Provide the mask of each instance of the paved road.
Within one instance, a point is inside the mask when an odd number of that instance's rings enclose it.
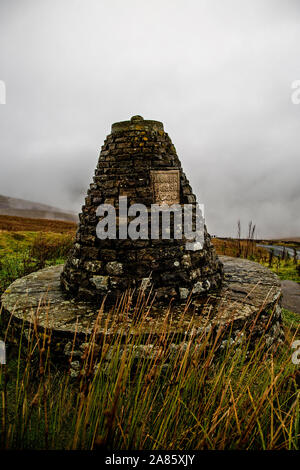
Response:
[[[283,294],[282,305],[283,307],[292,311],[296,313],[300,314],[300,284],[297,283],[293,281],[287,280],[283,280],[285,281],[281,281],[282,290]]]

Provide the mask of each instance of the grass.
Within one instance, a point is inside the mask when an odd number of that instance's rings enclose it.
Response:
[[[50,265],[63,263],[67,256],[73,244],[74,237],[72,233],[32,232],[18,232],[2,231],[0,235],[0,296],[12,281],[18,278]]]
[[[293,312],[287,309],[283,308],[282,310],[282,314],[283,324],[288,328],[286,329],[294,330],[300,327],[300,321],[299,314]]]
[[[0,231],[4,230],[5,231],[29,232],[44,232],[65,233],[71,232],[75,233],[76,229],[76,224],[73,222],[67,222],[58,220],[38,219],[29,218],[13,216],[4,215],[0,215]]]
[[[277,259],[272,262],[271,266],[269,266],[269,263],[263,263],[264,265],[268,267],[274,272],[278,275],[281,280],[290,280],[295,282],[300,283],[300,278],[299,269],[297,269],[297,266],[299,266],[299,261],[297,265],[291,260],[286,261],[281,259]]]
[[[168,335],[167,328],[158,336],[149,337],[146,346],[141,347],[144,317],[135,326],[135,334],[127,334],[124,342],[123,332],[119,331],[111,341],[98,342],[95,331],[86,347],[82,360],[82,372],[77,379],[72,379],[68,371],[59,370],[51,361],[51,337],[38,337],[33,330],[28,337],[23,334],[15,350],[10,352],[11,361],[0,369],[1,405],[0,412],[2,448],[9,449],[103,449],[109,450],[134,449],[158,450],[245,449],[299,450],[299,368],[291,362],[291,342],[298,332],[290,331],[290,340],[269,349],[260,340],[253,349],[249,347],[249,337],[242,336],[238,347],[229,343],[222,349],[222,342],[230,332],[223,332],[217,340],[209,331],[195,338],[189,329],[184,341],[175,347]]]
[[[299,269],[300,263],[298,259],[297,264],[293,259],[286,256],[285,259],[274,256],[265,249],[257,246],[254,240],[223,239],[213,238],[212,241],[218,254],[222,255],[245,258],[258,262],[267,267],[277,274],[281,280],[291,280],[300,283],[300,273]]]
[[[263,248],[256,246],[255,240],[248,239],[244,240],[238,239],[230,239],[212,238],[211,240],[216,250],[219,255],[223,255],[235,257],[247,258],[253,260],[261,259],[269,253]]]
[[[90,338],[80,361],[81,371],[77,378],[72,377],[70,364],[63,367],[53,359],[55,346],[52,341],[51,332],[41,337],[36,330],[22,333],[9,341],[7,353],[8,357],[7,365],[0,366],[0,447],[4,449],[145,449],[149,450],[242,449],[299,450],[299,367],[291,362],[291,344],[299,335],[299,316],[287,310],[282,311],[286,341],[267,348],[261,339],[253,348],[250,336],[241,335],[239,345],[224,342],[230,331],[221,332],[217,340],[209,331],[195,338],[189,329],[182,344],[175,344],[164,329],[159,337],[152,335],[143,346],[143,323],[147,308],[142,311],[138,325],[134,323],[135,334],[120,331],[116,322],[116,333],[112,339],[101,341],[95,332]],[[38,233],[34,229],[36,221],[31,223],[17,221],[11,229],[0,232],[0,292],[13,280],[47,265],[63,262],[72,244],[74,227],[64,231],[60,224],[55,228]],[[247,241],[238,246],[233,242],[213,239],[220,254],[245,256],[269,264],[265,250],[256,248]],[[284,276],[294,276],[294,266],[280,261],[279,268],[273,258],[271,268]],[[2,339],[9,332],[3,321],[0,327]],[[71,357],[69,363],[78,359]]]
[[[72,246],[76,228],[76,223],[55,220],[37,219],[0,215],[0,296],[12,281],[18,278],[45,267],[52,264],[58,264],[63,263]]]

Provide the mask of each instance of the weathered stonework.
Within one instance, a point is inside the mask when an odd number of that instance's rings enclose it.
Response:
[[[135,325],[132,311],[125,319],[118,314],[118,308],[112,316],[108,308],[99,312],[99,305],[68,298],[59,285],[63,265],[44,269],[17,280],[6,290],[1,299],[3,308],[2,314],[9,324],[9,336],[19,337],[22,329],[27,336],[31,332],[38,330],[42,336],[51,333],[52,352],[66,363],[72,352],[73,363],[72,368],[75,376],[79,368],[78,364],[91,337],[96,330],[95,339],[98,350],[103,343],[112,341],[116,334],[123,334],[125,344],[129,336],[133,338],[137,327],[137,335],[140,336],[140,327]],[[239,344],[242,335],[251,335],[252,342],[262,338],[268,347],[284,338],[281,323],[281,291],[279,278],[265,267],[251,261],[221,256],[224,265],[225,277],[223,287],[217,295],[210,296],[203,301],[199,298],[185,310],[186,300],[172,307],[172,318],[168,324],[168,330],[174,349],[180,346],[192,336],[196,340],[211,331],[216,332],[224,327],[230,334],[230,341]],[[151,353],[152,344],[165,328],[166,314],[169,310],[168,306],[162,307],[153,305],[148,311],[143,323],[143,343],[136,349],[136,354],[144,354],[147,349]],[[229,337],[225,333],[224,348]]]
[[[150,208],[151,204],[196,204],[196,198],[183,171],[174,146],[161,122],[145,120],[139,116],[134,116],[131,120],[113,124],[111,133],[106,139],[101,151],[93,182],[90,186],[80,217],[80,222],[73,250],[64,268],[61,278],[61,284],[65,292],[76,298],[98,301],[106,294],[108,301],[114,301],[128,288],[137,289],[151,277],[148,286],[153,285],[158,301],[180,300],[186,298],[191,293],[194,297],[204,295],[221,287],[223,275],[222,265],[217,257],[205,227],[203,249],[196,251],[186,251],[186,239],[152,239],[99,240],[96,234],[98,219],[96,212],[99,205],[105,203],[118,208],[119,196],[127,196],[129,205],[140,203]]]
[[[196,204],[196,198],[182,169],[174,147],[161,122],[144,120],[136,115],[129,121],[113,124],[112,131],[103,145],[96,171],[80,216],[80,222],[72,252],[65,266],[55,266],[44,269],[17,280],[6,290],[1,299],[3,316],[8,325],[7,339],[12,341],[24,334],[28,340],[34,336],[51,344],[51,356],[71,366],[71,376],[76,377],[82,369],[85,353],[91,342],[95,348],[95,359],[106,344],[110,348],[117,336],[121,342],[120,352],[128,346],[128,340],[138,341],[134,346],[134,354],[138,357],[151,357],[162,335],[167,334],[167,343],[172,351],[186,346],[189,340],[196,349],[207,334],[210,339],[220,338],[219,333],[229,331],[219,348],[226,347],[228,341],[238,345],[244,335],[254,341],[262,338],[268,346],[282,339],[280,298],[281,294],[280,281],[270,270],[250,261],[226,257],[217,257],[205,226],[203,248],[196,251],[186,250],[186,239],[148,239],[100,240],[96,233],[98,219],[96,212],[100,204],[109,203],[118,208],[119,196],[127,196],[128,204],[141,203],[149,209],[152,204]]]

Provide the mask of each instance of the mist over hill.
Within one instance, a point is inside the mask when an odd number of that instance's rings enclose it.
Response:
[[[70,211],[66,211],[59,208],[48,205],[27,200],[0,195],[0,215],[6,215],[33,218],[47,219],[60,220],[66,221],[77,222],[78,218],[76,214]]]

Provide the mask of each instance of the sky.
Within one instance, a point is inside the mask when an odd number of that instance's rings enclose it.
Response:
[[[300,0],[32,0],[0,0],[0,79],[6,85],[6,104],[0,104],[0,194],[27,199],[79,212],[96,166],[101,146],[113,122],[127,120],[138,114],[147,119],[162,121],[175,146],[185,172],[200,203],[204,203],[207,228],[212,235],[235,236],[240,218],[244,237],[250,220],[256,225],[257,238],[300,236],[299,208],[300,204],[300,105],[292,102],[292,83],[300,79]]]

